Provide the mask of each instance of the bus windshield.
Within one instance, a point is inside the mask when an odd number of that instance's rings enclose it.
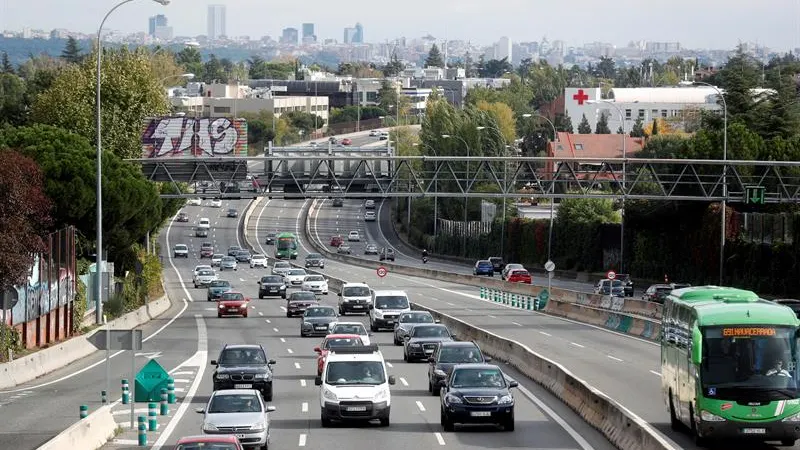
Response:
[[[277,242],[277,249],[282,250],[297,250],[297,245],[295,237],[280,237]]]
[[[751,400],[779,400],[797,397],[797,364],[798,358],[794,327],[759,326],[737,326],[704,327],[703,331],[701,376],[705,396],[736,400],[737,393]]]

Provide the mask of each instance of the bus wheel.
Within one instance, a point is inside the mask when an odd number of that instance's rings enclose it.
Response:
[[[679,431],[682,425],[676,415],[674,406],[672,393],[670,390],[669,395],[669,405],[670,423],[672,431]]]
[[[697,429],[694,414],[693,407],[690,406],[690,416],[691,430],[694,437],[695,444],[699,447],[708,447],[710,441],[706,438],[701,436],[700,435]]]
[[[796,441],[793,439],[785,439],[780,441],[782,446],[792,447],[794,446]]]

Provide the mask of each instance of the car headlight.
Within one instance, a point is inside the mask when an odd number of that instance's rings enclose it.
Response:
[[[375,399],[376,401],[380,401],[385,399],[387,398],[389,393],[387,389],[382,389],[377,392]]]
[[[446,397],[446,402],[456,404],[462,404],[463,402],[460,398],[451,394],[448,394]]]
[[[374,309],[375,316],[381,318],[383,317],[383,313],[379,310],[378,309]]]
[[[215,374],[215,378],[218,380],[225,380],[229,379],[229,375],[227,374]]]
[[[282,285],[280,286],[279,287],[280,290],[285,290],[286,288],[286,286],[284,285]]]
[[[350,299],[346,298],[344,298],[343,301],[345,303],[349,303],[350,301]]]
[[[796,413],[796,414],[789,416],[781,420],[784,422],[800,422],[800,413]]]
[[[714,422],[718,422],[725,421],[725,419],[719,416],[709,412],[705,410],[701,410],[701,420],[705,421]]]
[[[269,379],[269,374],[267,373],[257,373],[259,374],[255,374],[255,379],[265,379],[263,380]]]
[[[204,425],[203,423],[203,431],[218,431],[218,428],[214,425],[209,423],[205,423]]]
[[[313,325],[309,322],[303,322],[302,325],[304,327],[310,327]]]
[[[250,432],[251,431],[260,432],[265,430],[266,428],[266,424],[265,422],[261,422],[251,426]]]
[[[224,309],[225,308],[224,305],[220,304],[219,307],[220,309]]]
[[[498,404],[502,405],[506,405],[514,403],[513,402],[513,398],[509,395],[503,395],[505,396],[501,396],[498,401]]]
[[[412,343],[411,345],[410,343],[410,347],[415,348],[420,348],[421,346],[421,345],[416,343]]]
[[[327,388],[323,388],[323,398],[327,400],[335,401],[339,401],[337,396],[334,392]]]

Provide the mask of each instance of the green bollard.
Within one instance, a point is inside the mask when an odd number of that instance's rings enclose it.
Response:
[[[166,388],[162,388],[160,394],[161,401],[160,404],[160,415],[165,416],[169,414],[168,399],[167,389]]]
[[[167,390],[168,394],[168,404],[172,404],[176,403],[176,396],[175,392],[174,379],[170,377],[171,378],[168,378]]]
[[[534,310],[539,310],[539,302],[538,295],[535,299],[534,297]]]
[[[512,294],[512,305],[513,307],[517,307],[519,306],[518,301],[518,297],[516,294]]]
[[[106,404],[107,402],[107,392],[104,390],[102,390],[101,393],[101,402],[102,404]]]
[[[83,419],[87,417],[88,415],[88,406],[86,405],[81,405],[80,408],[80,419]]]
[[[157,431],[158,426],[157,415],[157,407],[155,402],[149,402],[148,405],[148,431]]]
[[[531,310],[532,308],[532,302],[530,297],[528,295],[526,298],[526,308],[527,310]]]
[[[122,404],[126,405],[129,404],[130,400],[130,394],[128,380],[126,379],[122,379],[122,388],[121,386],[122,392]]]
[[[147,427],[145,421],[146,421],[145,416],[140,415],[138,418],[138,446],[147,446],[147,433],[146,435]]]
[[[486,294],[485,289],[486,291],[485,287],[480,287],[480,297],[481,299],[485,299],[486,298],[485,295]]]

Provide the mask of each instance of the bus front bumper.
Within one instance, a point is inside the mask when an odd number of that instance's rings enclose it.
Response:
[[[785,422],[779,421],[764,423],[729,421],[700,421],[699,426],[700,435],[705,438],[717,438],[724,439],[733,438],[750,439],[760,441],[773,441],[796,440],[800,439],[800,422]]]

